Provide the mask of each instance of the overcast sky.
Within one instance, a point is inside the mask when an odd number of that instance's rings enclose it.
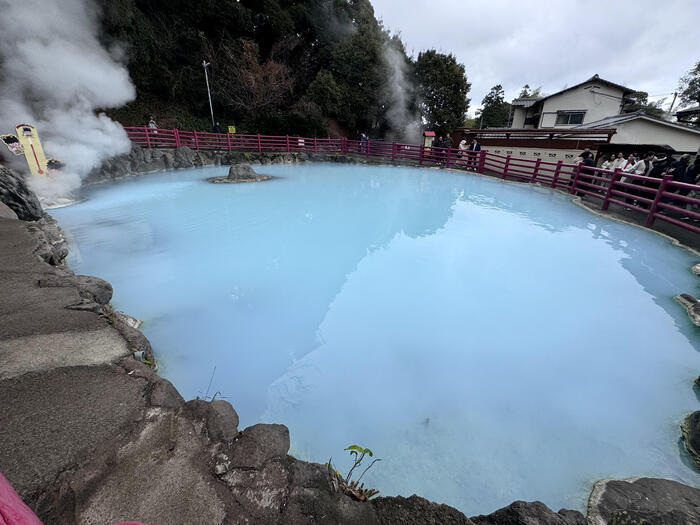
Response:
[[[469,96],[472,100],[469,112],[472,116],[486,93],[496,84],[504,86],[507,102],[516,97],[524,83],[534,88],[541,86],[544,93],[551,93],[584,81],[597,73],[604,79],[648,92],[656,100],[666,97],[665,109],[670,104],[679,79],[700,59],[700,0],[535,0],[531,2],[503,0],[371,0],[376,14],[392,32],[400,32],[410,55],[431,47],[454,55],[465,65],[468,79],[472,86]]]

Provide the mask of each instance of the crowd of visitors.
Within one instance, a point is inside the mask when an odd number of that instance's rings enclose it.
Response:
[[[665,176],[671,176],[673,181],[688,184],[700,184],[700,155],[696,155],[691,164],[691,154],[684,154],[675,159],[671,154],[660,154],[650,151],[641,156],[636,152],[626,156],[622,152],[605,158],[600,167],[605,170],[618,171],[624,173],[618,180],[623,184],[617,189],[629,194],[624,200],[628,205],[648,208],[648,200],[652,198],[659,183],[649,179],[661,179]],[[579,162],[587,167],[581,172],[593,175],[594,158],[591,149],[587,148],[579,157]],[[663,202],[672,204],[676,207],[690,209],[690,204],[683,200],[666,197]],[[683,196],[689,196],[691,188],[676,188],[665,190]],[[669,211],[666,209],[661,209],[662,214]],[[604,172],[597,172],[598,176],[604,175]],[[643,179],[638,177],[648,177]]]
[[[690,164],[691,154],[684,154],[677,159],[670,155],[658,156],[653,152],[648,152],[641,158],[637,152],[630,154],[626,159],[622,152],[616,155],[612,155],[603,161],[600,168],[613,171],[618,169],[623,172],[632,174],[657,178],[661,178],[665,175],[672,175],[674,181],[692,184],[699,182],[700,172],[698,168],[700,161],[700,156],[696,156],[694,162]]]

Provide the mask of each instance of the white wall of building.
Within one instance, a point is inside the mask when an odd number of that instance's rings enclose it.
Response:
[[[574,111],[581,110],[585,111],[583,124],[599,120],[611,116],[618,115],[620,111],[623,91],[603,83],[592,82],[548,98],[543,102],[542,113],[539,128],[554,127],[562,128],[573,127],[573,125],[556,125],[558,111]],[[590,91],[595,86],[594,92]]]
[[[679,151],[697,151],[700,146],[700,132],[695,132],[690,130],[686,130],[643,119],[637,119],[629,121],[615,124],[614,125],[618,132],[611,138],[611,143],[630,144],[651,144],[668,145]]]
[[[543,161],[556,162],[560,160],[566,163],[574,163],[574,161],[584,150],[547,149],[533,148],[514,146],[486,146],[482,145],[482,150],[493,153],[505,156],[509,155],[514,159],[536,160],[540,157]]]
[[[513,107],[512,123],[510,127],[518,129],[524,127],[524,123],[527,111],[527,109],[520,107]]]

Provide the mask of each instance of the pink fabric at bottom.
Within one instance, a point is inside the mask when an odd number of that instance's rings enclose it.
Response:
[[[24,503],[4,476],[0,472],[0,525],[42,525],[42,523],[29,507]]]

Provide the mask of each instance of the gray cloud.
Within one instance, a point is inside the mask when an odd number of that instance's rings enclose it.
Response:
[[[409,53],[416,54],[423,49],[434,48],[455,54],[466,67],[468,78],[472,85],[470,115],[493,85],[503,84],[508,101],[516,96],[523,84],[542,88],[545,93],[551,93],[584,80],[597,73],[605,79],[656,95],[675,91],[680,77],[700,59],[700,32],[696,29],[700,11],[698,0],[668,0],[662,3],[650,0],[540,0],[533,3],[498,0],[487,2],[470,0],[372,0],[376,15],[393,31],[400,31]]]

